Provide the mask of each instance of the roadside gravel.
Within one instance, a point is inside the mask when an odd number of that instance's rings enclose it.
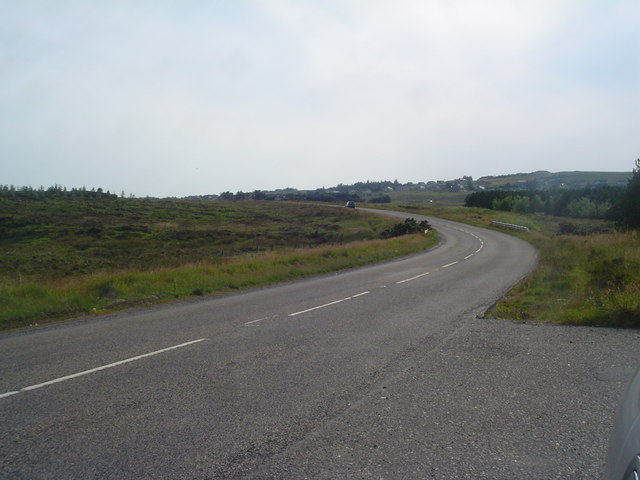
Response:
[[[640,361],[640,331],[575,327],[536,323],[516,323],[495,319],[481,319],[469,315],[460,321],[454,333],[436,347],[425,351],[419,347],[404,358],[397,368],[364,399],[295,449],[284,453],[292,460],[304,451],[305,461],[296,464],[282,457],[270,465],[286,465],[286,472],[279,469],[257,472],[254,478],[283,475],[287,478],[384,478],[554,479],[601,478],[614,413],[621,395]]]

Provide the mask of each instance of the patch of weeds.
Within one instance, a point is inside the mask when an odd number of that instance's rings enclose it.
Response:
[[[105,299],[115,299],[117,296],[117,291],[111,282],[105,282],[100,284],[96,287],[96,291],[98,298]]]

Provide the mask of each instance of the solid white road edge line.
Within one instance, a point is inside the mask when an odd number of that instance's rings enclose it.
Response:
[[[69,375],[38,384],[22,388],[18,391],[7,392],[0,395],[0,398],[4,398],[18,393],[32,390],[82,376],[131,362],[170,351],[176,349],[184,347],[207,340],[206,338],[203,338],[176,345],[152,352],[140,355],[105,365],[88,370]]]
[[[296,316],[301,314],[306,313],[333,305],[346,301],[365,295],[369,294],[371,292],[367,291],[355,295],[338,300],[314,307],[297,312],[289,314],[287,315],[290,317]]]

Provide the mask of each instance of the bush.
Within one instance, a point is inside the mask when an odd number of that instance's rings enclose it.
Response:
[[[389,238],[403,235],[408,234],[424,232],[432,228],[428,221],[422,221],[418,223],[414,218],[407,218],[404,222],[396,224],[389,229],[385,230],[381,233],[381,238]]]
[[[370,203],[390,203],[392,198],[388,195],[382,195],[370,199],[370,200],[367,201]]]
[[[571,222],[560,222],[556,235],[574,235],[585,236],[597,234],[609,233],[613,233],[614,230],[613,225],[603,225],[581,224],[575,224]]]

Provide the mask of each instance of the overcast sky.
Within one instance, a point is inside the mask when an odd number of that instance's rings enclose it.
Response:
[[[640,0],[255,0],[0,0],[0,184],[86,186],[141,196],[176,196],[292,187],[304,189],[370,180],[421,181],[547,170],[631,171],[640,153]]]

